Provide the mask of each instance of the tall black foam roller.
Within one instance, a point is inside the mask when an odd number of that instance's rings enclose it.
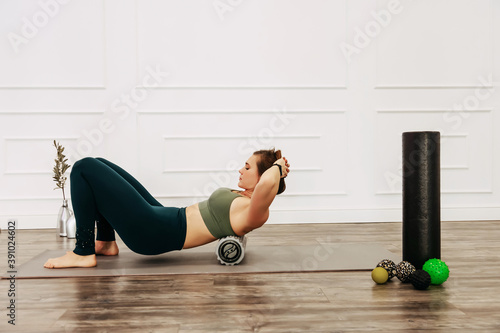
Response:
[[[403,244],[403,259],[413,264],[417,269],[421,269],[426,260],[433,258],[441,258],[440,215],[440,132],[404,132],[403,137]]]

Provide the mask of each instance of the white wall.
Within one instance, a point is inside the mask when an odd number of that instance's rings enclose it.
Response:
[[[19,228],[52,228],[61,202],[61,191],[54,191],[51,171],[56,153],[51,140],[59,140],[71,156],[71,163],[83,156],[102,156],[118,163],[135,175],[165,205],[185,206],[204,198],[217,186],[236,186],[237,170],[254,149],[280,147],[293,165],[287,192],[274,203],[270,223],[401,221],[401,132],[413,130],[441,130],[441,137],[442,220],[469,220],[500,219],[500,122],[499,111],[500,89],[500,1],[489,0],[350,1],[344,0],[117,0],[27,1],[7,0],[0,2],[0,225],[4,229],[9,218],[17,218]]]

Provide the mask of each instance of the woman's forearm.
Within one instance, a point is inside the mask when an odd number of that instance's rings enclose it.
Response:
[[[256,188],[261,187],[258,191],[263,191],[271,193],[275,196],[278,190],[280,182],[281,175],[279,167],[273,166],[266,170],[262,175]]]
[[[266,222],[269,216],[269,208],[278,193],[280,186],[281,178],[286,177],[289,171],[287,162],[283,157],[274,162],[282,167],[280,168],[274,165],[267,169],[261,176],[255,187],[251,198],[250,207],[248,218],[248,223],[250,230],[252,230],[261,226]]]

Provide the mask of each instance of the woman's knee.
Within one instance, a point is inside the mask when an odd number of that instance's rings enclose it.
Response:
[[[96,157],[98,158],[94,158],[97,160],[104,163],[109,161],[107,161],[107,160],[101,157]]]
[[[97,160],[97,159],[90,157],[86,157],[81,159],[74,163],[73,168],[72,166],[71,174],[81,173],[84,170],[88,170],[89,168],[93,168],[96,163],[102,163],[98,161]]]

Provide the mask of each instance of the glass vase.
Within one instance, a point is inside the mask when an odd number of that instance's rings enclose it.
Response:
[[[69,209],[68,206],[67,200],[63,200],[63,204],[60,208],[57,218],[57,227],[56,231],[59,235],[61,237],[66,237],[67,235],[66,223],[69,218],[71,214]]]
[[[66,226],[67,238],[69,239],[71,238],[72,239],[76,238],[76,220],[74,215],[72,211],[70,209],[70,215],[66,222]]]

